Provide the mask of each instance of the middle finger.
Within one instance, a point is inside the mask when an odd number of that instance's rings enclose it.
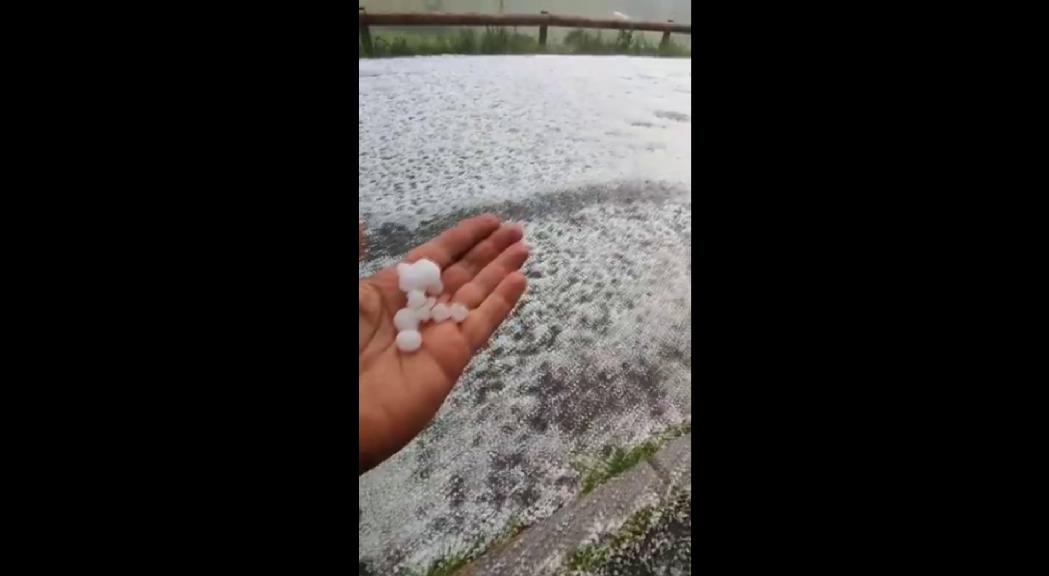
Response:
[[[486,266],[492,262],[508,247],[521,240],[523,236],[523,230],[519,224],[504,224],[486,239],[478,244],[465,256],[446,270],[442,276],[442,281],[446,294],[453,294],[476,277]]]

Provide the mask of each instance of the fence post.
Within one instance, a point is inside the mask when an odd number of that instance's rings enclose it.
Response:
[[[359,28],[360,42],[366,56],[373,56],[373,47],[370,35],[369,27],[366,22],[362,21],[360,17],[366,13],[366,9],[363,7],[359,7]]]
[[[660,45],[660,50],[665,51],[669,47],[671,34],[670,31],[666,31],[663,35]],[[667,22],[672,24],[675,20],[668,20]]]
[[[547,41],[547,34],[548,28],[546,24],[540,25],[539,34],[539,46],[545,48]],[[540,13],[545,15],[549,13],[544,10]]]

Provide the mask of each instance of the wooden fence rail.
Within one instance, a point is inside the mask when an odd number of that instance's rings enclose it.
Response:
[[[537,15],[523,14],[457,14],[435,13],[367,13],[364,8],[360,8],[358,13],[360,41],[366,55],[373,55],[370,27],[375,26],[512,26],[539,27],[539,43],[541,47],[546,45],[548,27],[650,31],[663,32],[661,46],[669,43],[671,33],[691,34],[691,25],[677,24],[671,20],[667,22],[648,22],[613,19],[594,19],[581,17],[553,15],[543,12]]]

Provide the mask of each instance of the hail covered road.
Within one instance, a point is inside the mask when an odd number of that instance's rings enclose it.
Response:
[[[476,56],[359,60],[359,199],[367,236],[367,257],[359,266],[360,278],[394,262],[410,248],[470,215],[490,211],[524,224],[532,255],[525,271],[531,286],[519,308],[472,364],[431,427],[401,453],[359,480],[359,565],[374,574],[423,569],[433,560],[496,539],[512,522],[527,523],[548,516],[579,494],[578,464],[600,458],[609,447],[636,445],[669,426],[691,421],[691,60],[576,56]]]

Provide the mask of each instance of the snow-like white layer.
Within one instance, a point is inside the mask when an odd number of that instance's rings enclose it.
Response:
[[[683,182],[691,182],[691,60],[617,57],[495,56],[474,58],[445,57],[367,60],[359,61],[359,197],[363,220],[369,228],[388,223],[411,228],[448,212],[491,201],[523,199],[545,190],[616,180],[644,178]]]

